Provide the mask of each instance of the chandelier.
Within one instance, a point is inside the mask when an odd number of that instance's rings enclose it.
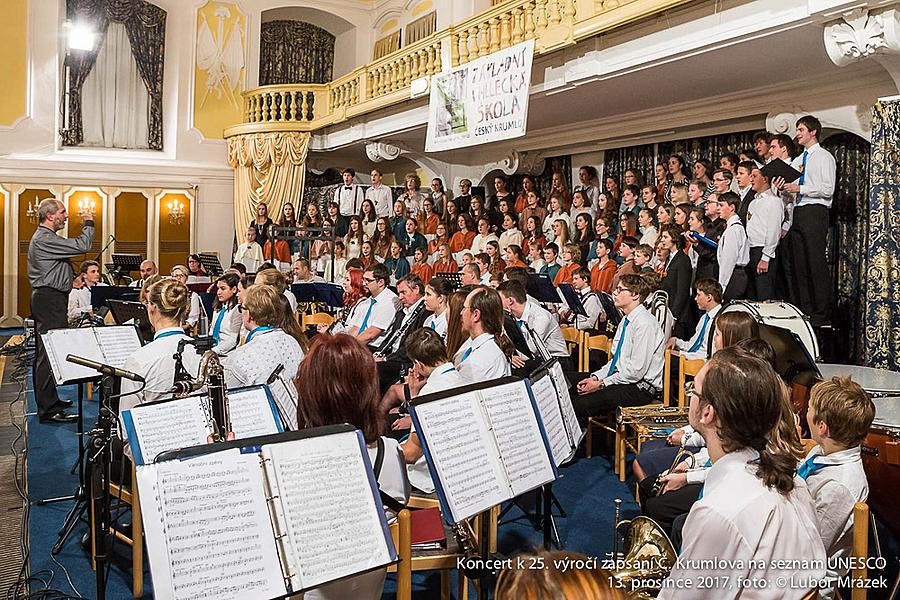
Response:
[[[185,215],[184,210],[184,204],[180,201],[174,200],[167,203],[169,215],[168,218],[170,224],[174,225],[178,225],[182,224]]]
[[[26,207],[26,215],[31,223],[39,223],[39,209],[40,201],[36,198]]]

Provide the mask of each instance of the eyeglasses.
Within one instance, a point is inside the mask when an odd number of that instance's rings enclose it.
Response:
[[[369,278],[363,277],[363,281],[367,283],[373,283],[377,281],[375,278]]]
[[[626,292],[631,293],[631,291],[625,287],[619,285],[612,291],[617,294],[617,293]]]
[[[700,401],[704,400],[703,396],[698,392],[696,390],[695,384],[692,380],[691,382],[687,382],[684,386],[685,396],[690,399],[692,396],[696,396]]]

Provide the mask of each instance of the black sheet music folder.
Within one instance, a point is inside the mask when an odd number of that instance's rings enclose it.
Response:
[[[127,286],[115,286],[95,285],[90,288],[91,296],[91,303],[94,310],[98,309],[104,306],[108,306],[108,300],[112,299],[126,301],[139,301],[140,289]]]
[[[321,302],[333,308],[340,308],[344,306],[344,302],[343,295],[344,291],[342,285],[326,282],[317,282],[313,283],[295,283],[291,285],[291,290],[298,302]]]

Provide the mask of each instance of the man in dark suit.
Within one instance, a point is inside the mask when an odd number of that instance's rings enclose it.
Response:
[[[737,182],[739,190],[739,195],[741,199],[741,203],[738,210],[738,214],[741,219],[742,223],[747,223],[747,215],[750,203],[755,197],[755,193],[752,187],[751,174],[756,165],[751,161],[744,161],[738,164],[735,178]]]
[[[402,371],[411,367],[412,363],[407,356],[405,348],[405,341],[409,333],[424,326],[425,319],[432,313],[424,307],[424,282],[416,275],[410,274],[400,280],[397,285],[398,294],[403,307],[397,311],[384,340],[375,353],[381,391],[383,396],[389,387],[400,379]]]
[[[660,233],[659,243],[669,250],[669,256],[665,265],[662,283],[663,290],[668,294],[668,306],[676,322],[672,333],[675,337],[686,339],[690,336],[694,326],[693,310],[691,303],[691,284],[693,271],[690,259],[683,251],[685,244],[685,238],[680,234],[677,226],[665,226]]]

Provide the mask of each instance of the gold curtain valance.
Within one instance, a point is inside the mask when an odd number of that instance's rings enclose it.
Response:
[[[269,217],[277,223],[285,203],[292,202],[297,213],[300,207],[305,176],[305,165],[311,134],[307,132],[274,132],[235,136],[228,139],[228,164],[235,169],[234,200],[235,232],[238,241],[243,242],[246,229],[257,214],[257,208],[260,203],[267,205]]]

